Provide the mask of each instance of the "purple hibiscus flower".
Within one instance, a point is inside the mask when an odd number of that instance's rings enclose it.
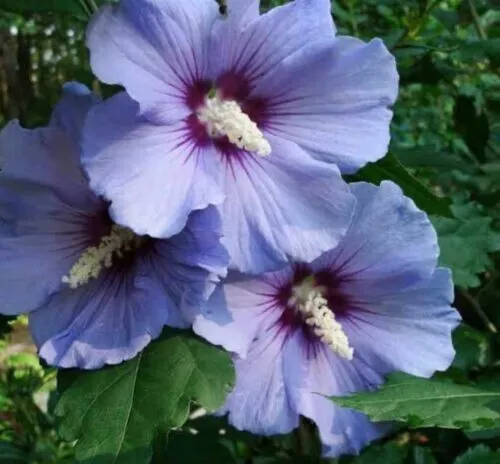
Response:
[[[228,412],[230,422],[238,428],[261,434],[287,433],[298,424],[300,414],[317,423],[327,457],[358,452],[362,445],[384,433],[386,428],[372,423],[362,414],[336,406],[326,397],[374,388],[383,382],[383,376],[395,370],[429,378],[437,370],[446,370],[455,355],[450,334],[461,318],[452,307],[453,289],[450,271],[436,267],[438,250],[436,234],[427,217],[392,182],[383,182],[380,187],[364,183],[353,184],[352,189],[357,199],[357,208],[353,223],[339,246],[309,263],[298,263],[282,270],[257,277],[233,276],[213,294],[209,304],[209,316],[197,317],[194,328],[202,336],[238,354],[235,359],[237,382],[222,412]]]
[[[224,239],[235,268],[247,272],[274,270],[292,257],[309,261],[336,245],[347,228],[354,203],[337,170],[350,172],[385,155],[389,139],[390,106],[396,98],[398,78],[393,58],[379,39],[366,44],[354,38],[336,36],[330,12],[330,0],[298,0],[260,15],[258,0],[228,0],[228,16],[220,16],[216,0],[122,0],[118,6],[105,6],[90,25],[87,38],[93,72],[106,83],[123,85],[128,93],[118,95],[91,111],[84,134],[83,159],[94,190],[113,202],[111,215],[137,232],[165,238],[181,229],[189,212],[210,204],[221,205]]]
[[[87,179],[80,167],[77,147],[84,118],[89,108],[97,103],[95,98],[83,85],[71,84],[66,89],[66,94],[56,108],[49,127],[26,131],[13,121],[0,134],[1,171],[0,176],[0,293],[2,301],[0,312],[10,315],[28,311],[31,332],[41,355],[48,363],[64,367],[97,368],[106,363],[115,364],[132,357],[160,334],[164,325],[187,327],[195,313],[212,292],[220,276],[224,276],[230,258],[220,243],[221,227],[219,214],[214,206],[191,213],[184,229],[176,235],[164,240],[134,234],[131,230],[112,222],[108,213],[109,204],[90,191]]]

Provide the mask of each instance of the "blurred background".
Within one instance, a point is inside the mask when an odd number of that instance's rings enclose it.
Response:
[[[396,104],[389,158],[363,171],[361,177],[376,182],[383,178],[411,180],[409,193],[421,207],[434,214],[432,218],[438,232],[442,253],[441,262],[453,269],[456,286],[456,304],[465,321],[455,334],[457,357],[451,369],[443,375],[458,382],[480,378],[500,382],[499,348],[500,306],[500,122],[500,9],[494,0],[340,0],[331,3],[339,33],[357,36],[366,40],[380,36],[396,57],[401,78],[400,96]],[[40,1],[34,0],[30,15],[17,10],[10,1],[8,12],[0,0],[0,128],[15,117],[27,128],[45,124],[65,82],[76,79],[106,95],[113,91],[99,85],[90,73],[87,51],[83,42],[86,14],[45,13]],[[55,432],[56,420],[51,413],[55,400],[55,371],[40,365],[30,341],[25,318],[10,320],[4,317],[0,319],[0,464],[32,463],[43,464],[73,462],[71,445],[61,441]],[[167,445],[164,437],[158,441],[155,462],[202,463],[235,463],[322,462],[313,426],[305,421],[297,433],[276,438],[259,438],[232,430],[222,419],[202,417],[192,421],[182,430],[173,433]],[[475,435],[457,430],[424,429],[416,431],[402,430],[369,448],[359,457],[341,458],[340,463],[365,464],[494,464],[500,461],[500,424],[493,424],[490,430]],[[285,2],[261,1],[263,9]],[[475,446],[472,457],[462,453]]]

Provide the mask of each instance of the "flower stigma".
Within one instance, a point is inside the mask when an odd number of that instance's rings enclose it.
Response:
[[[305,322],[312,330],[314,334],[334,352],[344,359],[352,360],[354,351],[350,345],[348,338],[340,323],[336,320],[333,312],[328,306],[328,301],[322,296],[321,287],[314,286],[314,278],[309,278],[292,288],[292,295],[288,301],[289,305],[293,306],[302,317]]]
[[[237,102],[233,100],[221,99],[216,92],[209,92],[205,99],[204,105],[197,111],[198,119],[206,126],[209,136],[213,138],[227,136],[228,140],[241,149],[255,153],[260,156],[268,156],[271,152],[271,146],[262,133],[255,122],[245,113]]]
[[[69,271],[68,275],[62,277],[62,282],[68,284],[70,288],[74,289],[86,284],[91,280],[98,277],[103,268],[110,268],[113,263],[113,256],[121,258],[124,252],[130,251],[140,246],[144,238],[137,235],[129,229],[115,224],[112,227],[109,234],[102,237],[100,243],[96,246],[91,246],[86,249],[78,260]]]

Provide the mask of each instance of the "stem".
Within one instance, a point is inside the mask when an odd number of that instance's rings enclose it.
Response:
[[[86,0],[79,0],[79,2],[81,6],[84,10],[88,17],[89,15],[89,18],[92,14],[92,13],[89,8],[85,1]]]
[[[468,0],[468,4],[469,8],[472,18],[474,26],[479,37],[483,40],[487,40],[487,35],[480,21],[480,18],[478,14],[473,0]]]
[[[404,33],[391,48],[391,52],[395,49],[403,42],[407,39],[414,39],[418,34],[422,28],[426,23],[427,17],[430,12],[439,2],[439,0],[429,0],[426,4],[423,12],[419,17],[417,22],[407,27]]]
[[[347,5],[349,13],[349,14],[354,36],[358,37],[359,35],[359,31],[357,22],[355,18],[356,18],[354,11],[353,4],[353,0],[347,0]]]
[[[460,294],[466,299],[477,314],[483,322],[488,330],[492,333],[497,334],[498,332],[497,328],[491,321],[481,307],[479,303],[467,290],[463,289],[459,289]]]
[[[99,9],[98,5],[96,4],[95,0],[87,0],[89,4],[91,12],[94,13],[98,11]]]

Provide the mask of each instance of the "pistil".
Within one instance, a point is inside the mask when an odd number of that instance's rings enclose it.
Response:
[[[244,112],[236,101],[220,99],[217,94],[210,94],[206,97],[204,105],[198,111],[198,117],[201,122],[205,124],[208,134],[213,138],[227,136],[230,142],[242,149],[256,154],[260,156],[268,156],[271,152],[271,146],[262,133],[255,122]]]
[[[113,225],[109,234],[102,237],[98,245],[87,248],[66,276],[62,277],[62,282],[68,284],[70,288],[74,289],[86,284],[92,279],[97,278],[103,269],[112,267],[114,257],[122,257],[124,253],[130,251],[139,246],[142,242],[143,238],[135,234],[130,229],[117,225]]]
[[[306,280],[292,289],[292,296],[288,302],[302,315],[304,321],[311,329],[314,334],[334,352],[344,359],[352,360],[354,351],[350,345],[347,335],[340,324],[336,319],[334,313],[328,306],[328,302],[323,296],[320,288],[314,286],[312,281]]]

